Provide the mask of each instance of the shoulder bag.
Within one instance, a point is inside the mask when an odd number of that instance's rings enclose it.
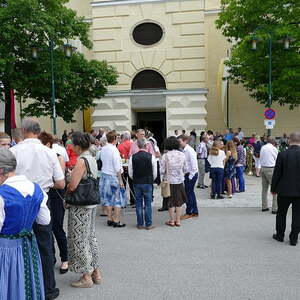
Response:
[[[86,166],[87,174],[87,178],[85,179],[81,179],[81,180],[77,187],[75,191],[70,193],[66,194],[66,203],[70,205],[83,206],[93,205],[97,205],[100,204],[100,195],[98,187],[97,179],[94,178],[90,170],[89,164],[86,158],[82,157],[81,157],[84,161]]]
[[[160,185],[161,189],[161,195],[163,198],[167,198],[171,196],[170,185],[170,183],[166,180],[168,180],[169,170],[169,163],[167,154],[165,154],[166,156],[166,162],[165,160],[166,166],[166,174]]]

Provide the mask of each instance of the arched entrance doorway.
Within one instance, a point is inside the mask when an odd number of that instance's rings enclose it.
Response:
[[[151,131],[154,135],[160,147],[163,141],[166,136],[166,114],[165,97],[162,91],[166,89],[166,82],[161,74],[153,70],[144,70],[136,74],[132,81],[131,88],[134,91],[141,91],[144,93],[136,93],[136,96],[133,97],[133,113],[135,117],[134,128],[145,128]]]

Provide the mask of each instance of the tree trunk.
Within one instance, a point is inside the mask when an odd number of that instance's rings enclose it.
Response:
[[[7,82],[3,82],[4,87],[5,101],[5,132],[10,135],[11,135],[11,88],[9,83]]]

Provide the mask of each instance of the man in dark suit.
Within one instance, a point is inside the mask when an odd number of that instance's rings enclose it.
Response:
[[[272,180],[271,191],[273,195],[278,194],[278,210],[276,218],[276,234],[272,235],[274,239],[283,243],[286,226],[286,217],[289,206],[292,204],[292,220],[291,231],[289,236],[290,240],[290,245],[296,246],[298,239],[298,235],[300,231],[300,132],[291,133],[290,140],[290,145],[289,149],[283,152],[279,153],[276,163]]]

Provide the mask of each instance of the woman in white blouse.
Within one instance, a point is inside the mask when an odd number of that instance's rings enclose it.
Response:
[[[180,226],[181,207],[186,201],[186,195],[183,183],[184,181],[184,176],[187,172],[187,168],[185,154],[179,150],[180,144],[176,137],[173,136],[166,139],[164,143],[164,147],[167,152],[162,156],[161,165],[161,174],[163,179],[165,178],[170,184],[171,196],[167,198],[168,209],[170,218],[165,224],[169,226]]]

